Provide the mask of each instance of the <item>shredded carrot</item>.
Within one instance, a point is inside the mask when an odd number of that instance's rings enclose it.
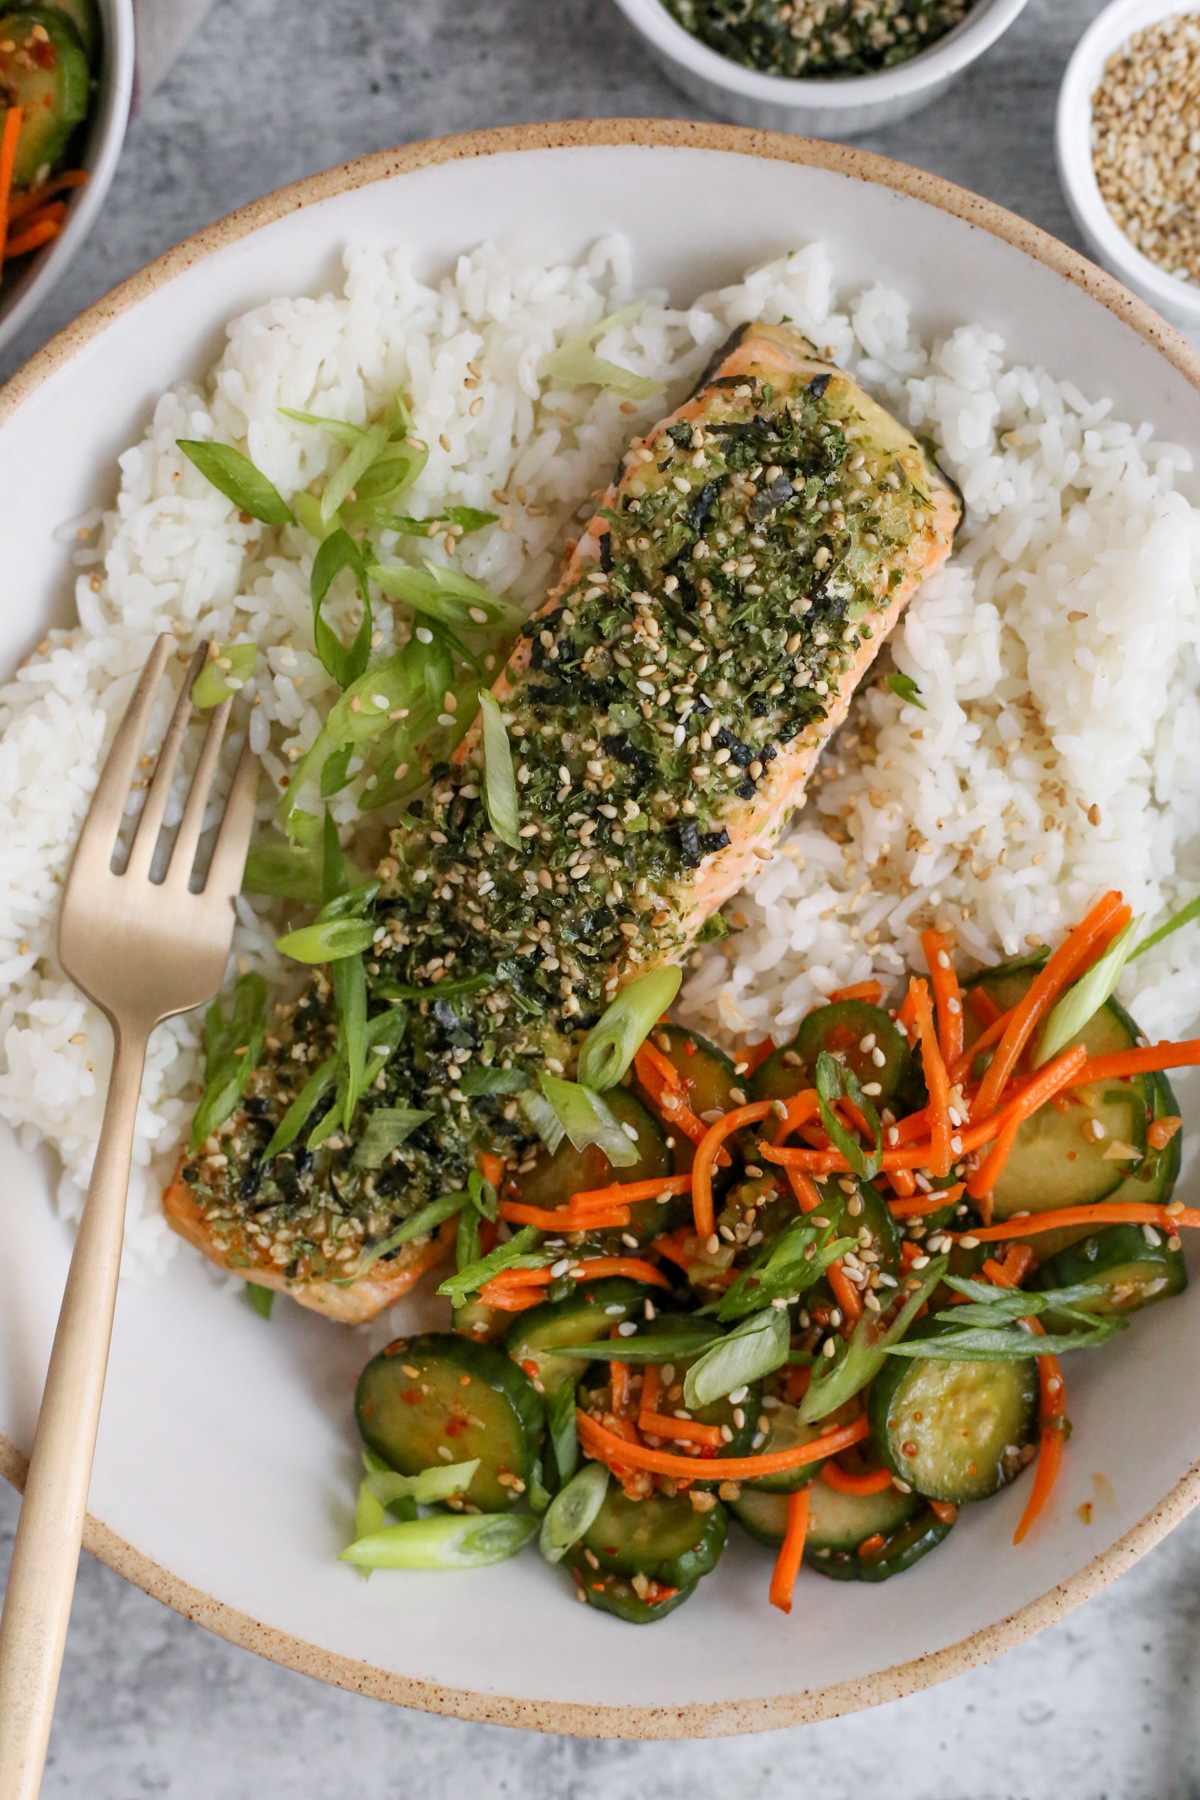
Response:
[[[886,1540],[883,1534],[876,1532],[863,1539],[857,1549],[857,1554],[861,1557],[870,1557],[878,1554],[885,1546]]]
[[[860,1441],[869,1434],[868,1420],[863,1414],[851,1424],[837,1428],[808,1443],[777,1452],[764,1452],[744,1457],[724,1457],[719,1459],[719,1473],[724,1480],[753,1479],[759,1476],[791,1470],[825,1458]],[[617,1472],[618,1466],[630,1466],[673,1477],[694,1480],[697,1476],[696,1460],[625,1443],[581,1409],[577,1409],[576,1418],[580,1440],[584,1447]]]
[[[487,1152],[481,1152],[478,1158],[479,1169],[483,1179],[499,1190],[503,1180],[504,1168],[504,1161],[500,1156]]]
[[[706,1243],[715,1230],[715,1214],[712,1190],[712,1169],[724,1139],[745,1125],[758,1122],[772,1112],[774,1103],[770,1101],[760,1101],[734,1108],[713,1123],[697,1145],[692,1167],[692,1195],[696,1234]]]
[[[1150,1148],[1156,1151],[1162,1150],[1182,1128],[1182,1120],[1179,1116],[1165,1115],[1151,1122],[1147,1130],[1147,1141]]]
[[[9,218],[9,209],[18,142],[24,110],[19,106],[8,105],[5,114],[3,128],[0,134],[0,268],[6,253]]]
[[[671,1284],[662,1273],[650,1263],[635,1257],[600,1257],[572,1263],[569,1270],[570,1278],[576,1281],[587,1281],[611,1275],[622,1275],[669,1289]],[[537,1269],[520,1269],[502,1270],[480,1289],[479,1297],[486,1304],[498,1306],[501,1310],[518,1310],[505,1303],[518,1290],[548,1286],[555,1279],[549,1267]]]
[[[24,230],[50,221],[60,227],[65,219],[67,211],[66,203],[62,201],[51,201],[40,207],[26,212],[22,217]],[[9,223],[11,228],[13,221],[12,208],[10,207]]]
[[[743,1075],[750,1075],[775,1052],[777,1047],[771,1038],[767,1037],[757,1044],[747,1048],[739,1059],[739,1064],[745,1064],[741,1071]]]
[[[949,1173],[952,1159],[951,1143],[952,1129],[949,1114],[949,1081],[945,1064],[935,1035],[932,1011],[928,990],[924,982],[912,979],[909,991],[914,1003],[915,1022],[920,1036],[923,1069],[930,1097],[929,1110],[931,1125],[931,1154],[928,1166],[933,1176],[944,1177]]]
[[[915,1003],[912,991],[911,985],[896,1016],[896,1023],[911,1037],[911,1033],[916,1021]]]
[[[700,1143],[708,1128],[692,1111],[684,1095],[682,1078],[672,1062],[647,1042],[642,1044],[635,1056],[634,1067],[640,1084],[669,1126],[680,1131],[693,1142]],[[674,1080],[669,1079],[658,1066],[665,1062]],[[723,1154],[723,1164],[728,1163],[728,1156]]]
[[[878,980],[866,980],[831,991],[827,998],[832,1003],[851,1000],[862,1000],[879,1007],[885,993],[883,986]]]
[[[966,995],[966,1001],[975,1017],[984,1028],[989,1027],[1003,1016],[1000,1008],[985,988],[978,984],[968,989]]]
[[[847,1322],[854,1323],[862,1316],[863,1306],[857,1287],[849,1280],[840,1258],[830,1264],[826,1272],[835,1299]]]
[[[694,1242],[694,1234],[686,1228],[682,1228],[673,1234],[663,1234],[653,1240],[649,1247],[651,1251],[660,1255],[686,1270],[697,1260],[697,1250],[687,1248],[687,1242],[690,1238]]]
[[[1149,1224],[1170,1233],[1180,1228],[1200,1228],[1200,1210],[1149,1203],[1110,1201],[1053,1210],[1035,1215],[1019,1215],[1002,1223],[974,1230],[969,1234],[980,1242],[996,1242],[1011,1238],[1022,1238],[1068,1227],[1119,1224]]]
[[[553,1209],[538,1208],[519,1202],[501,1201],[498,1208],[498,1216],[510,1222],[530,1226],[549,1232],[564,1231],[568,1232],[587,1231],[626,1227],[631,1221],[628,1207],[613,1207],[606,1211],[595,1209],[578,1212],[570,1205]]]
[[[1074,1045],[1037,1072],[999,1117],[1005,1120],[989,1154],[967,1179],[968,1192],[976,1198],[992,1194],[1011,1153],[1022,1123],[1064,1087],[1075,1084],[1087,1060],[1083,1045]]]
[[[809,1494],[806,1486],[789,1495],[786,1532],[774,1569],[769,1590],[770,1603],[788,1615],[792,1609],[792,1600],[795,1584],[800,1567],[808,1528],[809,1510]]]
[[[659,1364],[650,1364],[645,1367],[640,1400],[640,1410],[653,1413],[656,1409],[659,1389]]]
[[[28,226],[20,235],[8,238],[4,247],[4,258],[16,257],[26,254],[57,237],[61,229],[61,222],[47,218]]]
[[[911,1197],[898,1198],[889,1202],[889,1209],[894,1217],[900,1220],[927,1216],[957,1202],[964,1191],[965,1184],[959,1183],[950,1187],[927,1194],[915,1194]]]
[[[894,1170],[889,1175],[889,1180],[895,1195],[900,1199],[907,1199],[915,1195],[917,1191],[915,1179],[911,1171],[903,1170]]]
[[[685,1420],[643,1410],[638,1415],[638,1427],[641,1432],[671,1440],[695,1443],[707,1448],[719,1449],[724,1441],[720,1427],[704,1424],[694,1420]]]
[[[850,1474],[832,1460],[822,1467],[819,1477],[823,1483],[836,1492],[855,1495],[869,1495],[885,1491],[893,1485],[892,1473],[886,1469],[875,1470],[865,1474]]]
[[[54,195],[67,188],[86,185],[90,178],[85,170],[68,170],[43,183],[18,194],[11,195],[8,210],[9,223],[29,216],[40,210]]]
[[[1033,1488],[1025,1510],[1014,1534],[1014,1545],[1022,1542],[1048,1501],[1059,1471],[1067,1427],[1065,1412],[1065,1383],[1057,1356],[1047,1354],[1038,1357],[1041,1435]],[[1038,1319],[1026,1321],[1036,1335],[1044,1335],[1044,1329]]]
[[[952,1525],[956,1521],[958,1514],[957,1504],[931,1500],[928,1504],[935,1515],[941,1522]]]
[[[981,1271],[993,1285],[1009,1288],[1017,1288],[1037,1258],[1028,1246],[1013,1244],[1000,1261],[990,1257],[985,1261]]]
[[[971,1072],[976,1056],[990,1047],[1002,1038],[1016,1008],[998,1014],[969,1048],[965,1049],[949,1072],[952,1084],[960,1084]]]
[[[790,1097],[784,1104],[786,1109],[782,1117],[777,1135],[777,1141],[782,1142],[794,1131],[814,1118],[819,1117],[819,1097],[815,1088],[807,1088]]]
[[[626,1205],[664,1195],[679,1195],[689,1193],[693,1184],[691,1172],[621,1184],[616,1182],[605,1188],[583,1191],[573,1196],[568,1206],[574,1211],[585,1211],[592,1207],[602,1209],[612,1205]]]
[[[1040,1021],[1044,1018],[1069,982],[1086,969],[1100,952],[1102,944],[1127,923],[1132,915],[1118,891],[1109,891],[1069,935],[1034,978],[1025,995],[1017,1005],[982,1080],[972,1110],[973,1117],[983,1117],[992,1112],[1025,1047]]]
[[[612,1407],[614,1412],[620,1414],[627,1409],[630,1397],[630,1373],[628,1363],[612,1359],[609,1364],[609,1373]]]
[[[665,1089],[680,1090],[683,1084],[682,1076],[670,1058],[660,1050],[647,1037],[635,1054],[635,1069],[644,1086],[650,1086],[642,1070],[651,1070]]]
[[[486,1298],[485,1303],[496,1311],[512,1313],[528,1310],[541,1304],[543,1297],[540,1291],[534,1291],[496,1288],[493,1292],[492,1285],[488,1283],[488,1289],[481,1290],[480,1299]]]
[[[963,1044],[963,1026],[962,997],[957,976],[944,935],[934,929],[921,933],[921,942],[927,958],[936,1006],[938,1037],[943,1061],[949,1069],[961,1055]]]
[[[802,1213],[812,1212],[820,1203],[820,1194],[814,1182],[803,1171],[789,1168],[786,1172],[795,1198]]]
[[[1088,1059],[1081,1074],[1080,1084],[1110,1080],[1173,1068],[1200,1064],[1200,1039],[1180,1042],[1161,1042],[1155,1045]]]

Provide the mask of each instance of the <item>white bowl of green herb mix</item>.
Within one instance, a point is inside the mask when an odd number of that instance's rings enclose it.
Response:
[[[904,118],[932,102],[1009,27],[1027,0],[616,0],[628,20],[641,33],[672,80],[692,97],[739,124],[818,136],[851,137]]]

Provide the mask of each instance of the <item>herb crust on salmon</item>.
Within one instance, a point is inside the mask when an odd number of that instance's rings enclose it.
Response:
[[[517,780],[516,847],[500,841],[488,817],[482,736],[477,723],[398,822],[372,906],[374,930],[366,968],[374,1026],[404,1007],[404,1033],[363,1096],[350,1128],[263,1156],[287,1107],[336,1047],[331,980],[319,969],[300,1002],[282,1006],[237,1114],[184,1163],[166,1197],[167,1219],[213,1260],[338,1318],[366,1318],[401,1294],[442,1247],[423,1235],[378,1255],[405,1220],[445,1192],[466,1188],[481,1153],[516,1162],[534,1135],[520,1101],[541,1070],[569,1073],[580,1037],[630,977],[685,956],[707,922],[769,852],[862,677],[920,580],[948,555],[961,504],[924,449],[848,375],[822,360],[794,328],[752,324],[724,349],[691,398],[633,444],[543,609],[528,621],[494,692],[503,712]],[[364,1130],[376,1110],[424,1115],[375,1165],[360,1154]]]

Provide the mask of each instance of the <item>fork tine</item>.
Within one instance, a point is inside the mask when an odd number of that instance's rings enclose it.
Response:
[[[159,754],[153,779],[145,799],[125,873],[132,879],[145,879],[149,875],[177,765],[192,711],[191,688],[208,655],[208,644],[203,644],[189,664]]]
[[[213,711],[192,781],[183,816],[175,841],[165,882],[185,890],[189,882],[232,703],[228,696]]]
[[[204,888],[205,898],[222,896],[233,900],[240,890],[254,820],[260,764],[251,750],[247,729]]]
[[[102,857],[105,869],[111,858],[138,762],[148,720],[175,640],[163,633],[158,638],[142,672],[104,764],[80,835],[72,868],[73,872]]]

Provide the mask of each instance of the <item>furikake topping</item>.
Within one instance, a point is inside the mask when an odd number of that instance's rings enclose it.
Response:
[[[678,22],[706,45],[731,60],[766,73],[792,78],[860,75],[908,61],[962,22],[973,0],[663,0]]]
[[[705,873],[740,812],[773,802],[772,767],[797,738],[815,746],[839,683],[931,532],[930,468],[912,440],[862,419],[860,390],[840,373],[768,381],[738,377],[709,384],[701,416],[632,446],[602,532],[559,591],[558,609],[527,621],[501,705],[517,784],[516,849],[500,841],[489,822],[483,744],[477,734],[463,763],[434,765],[430,792],[405,812],[383,865],[366,968],[372,1021],[397,1001],[408,1007],[406,1034],[361,1103],[431,1113],[375,1170],[354,1161],[364,1117],[307,1149],[308,1127],[285,1152],[262,1159],[279,1118],[335,1046],[330,986],[320,972],[299,1005],[282,1007],[233,1132],[196,1159],[187,1176],[212,1228],[294,1276],[336,1275],[434,1196],[465,1186],[479,1150],[519,1150],[533,1136],[520,1100],[521,1075],[567,1074],[578,1045],[630,972],[687,948],[703,922]]]

